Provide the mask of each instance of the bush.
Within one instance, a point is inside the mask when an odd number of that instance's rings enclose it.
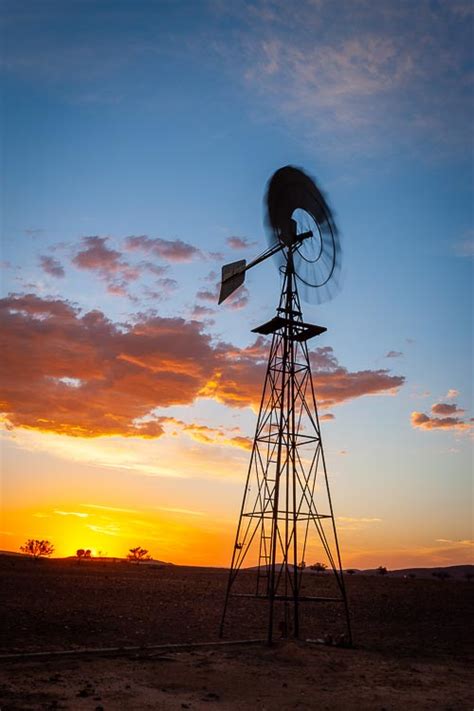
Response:
[[[47,557],[51,555],[54,551],[54,547],[48,540],[28,539],[24,545],[20,546],[20,550],[25,553],[29,555],[36,560],[42,557]]]
[[[144,560],[151,560],[152,558],[148,554],[148,550],[138,546],[129,550],[129,553],[126,558],[130,561],[138,563]]]
[[[310,566],[310,569],[318,573],[324,572],[327,568],[327,564],[318,562]]]

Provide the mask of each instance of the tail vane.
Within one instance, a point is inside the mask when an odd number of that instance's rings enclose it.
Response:
[[[222,272],[221,285],[218,303],[221,304],[226,299],[238,288],[243,284],[245,280],[246,260],[238,260],[238,261],[222,266]]]

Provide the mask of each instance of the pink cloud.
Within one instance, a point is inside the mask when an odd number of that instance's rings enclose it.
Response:
[[[56,259],[52,257],[43,255],[40,258],[40,265],[44,272],[52,276],[59,278],[64,277],[65,273],[64,269],[60,262]]]
[[[451,416],[452,415],[462,415],[465,411],[457,406],[457,404],[453,403],[435,403],[431,408],[432,413],[439,415]]]
[[[83,249],[76,253],[72,261],[78,268],[87,270],[103,272],[107,274],[115,274],[121,270],[121,253],[116,250],[109,248],[106,244],[109,239],[97,236],[90,236],[82,238]]]
[[[225,307],[235,310],[245,307],[248,304],[250,295],[247,287],[243,286],[229,296],[224,303]],[[196,294],[197,299],[217,305],[219,296],[220,284],[216,284],[214,289],[205,288],[199,290]]]
[[[125,242],[126,248],[132,251],[141,250],[172,262],[190,262],[197,258],[202,258],[202,252],[194,246],[179,239],[173,240],[168,240],[161,238],[151,238],[145,235],[139,236],[131,236],[127,237]]]
[[[226,242],[231,249],[239,250],[254,246],[257,242],[250,242],[247,238],[235,236],[232,236],[227,238]]]
[[[107,246],[108,238],[96,236],[89,236],[82,239],[82,249],[78,251],[72,259],[72,263],[80,269],[96,272],[105,283],[109,293],[121,296],[128,296],[127,287],[129,283],[138,279],[142,271],[140,267],[131,265],[122,259],[122,254],[118,251]],[[145,262],[147,270],[150,267]]]

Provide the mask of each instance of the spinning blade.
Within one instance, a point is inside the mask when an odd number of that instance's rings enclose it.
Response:
[[[270,246],[282,245],[288,248],[276,252],[276,257],[279,267],[283,267],[288,257],[288,250],[292,249],[295,273],[301,298],[309,303],[321,303],[332,298],[340,288],[341,248],[337,228],[329,206],[323,194],[312,179],[300,169],[290,166],[286,166],[275,172],[268,185],[266,200],[267,213],[266,217],[267,233]],[[298,241],[298,235],[312,231],[312,237]],[[291,219],[297,223],[296,235],[290,231]]]

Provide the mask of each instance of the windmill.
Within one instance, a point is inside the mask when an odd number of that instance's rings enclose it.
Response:
[[[244,283],[246,272],[270,257],[275,257],[282,280],[281,294],[276,314],[270,321],[254,329],[254,333],[271,337],[268,362],[230,568],[220,631],[223,635],[230,604],[234,598],[251,597],[267,603],[268,623],[268,643],[272,642],[277,621],[283,634],[291,633],[298,639],[300,631],[300,607],[302,603],[342,603],[347,632],[346,641],[351,644],[349,612],[311,368],[312,358],[307,342],[327,329],[304,321],[299,298],[315,304],[332,298],[338,287],[341,262],[341,252],[337,229],[327,202],[313,180],[300,169],[287,165],[275,172],[269,183],[266,197],[268,248],[251,262],[241,260],[223,266],[219,305]],[[305,595],[305,557],[317,550],[323,553],[333,574],[334,592],[327,594],[326,579],[320,595]],[[255,565],[249,590],[249,573],[244,569],[253,561]],[[276,620],[279,612],[284,619]],[[243,584],[239,592],[239,579]]]

